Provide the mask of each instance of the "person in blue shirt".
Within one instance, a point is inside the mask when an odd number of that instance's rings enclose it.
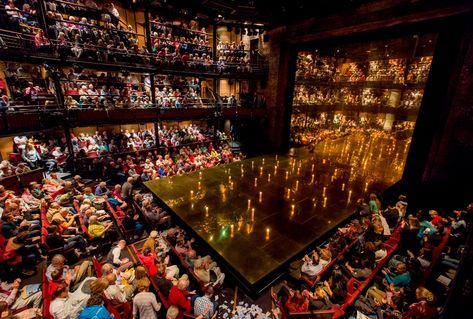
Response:
[[[393,285],[397,287],[404,287],[409,286],[411,279],[410,273],[408,272],[406,264],[400,262],[396,265],[396,269],[395,272],[392,272],[387,269],[383,269],[383,271],[382,271],[385,276],[386,283],[389,285]]]
[[[420,223],[419,222],[420,227],[417,236],[422,242],[423,243],[424,236],[429,236],[433,234],[437,231],[436,227],[430,222],[430,215],[428,211],[420,211],[417,215],[417,217]]]
[[[110,190],[106,187],[106,183],[104,182],[100,182],[97,186],[95,190],[95,196],[107,196],[107,198],[110,194]]]
[[[166,172],[163,166],[161,166],[158,171],[160,177],[164,177],[166,176]]]
[[[103,296],[100,294],[92,294],[89,298],[86,306],[79,315],[79,319],[112,319],[114,318],[109,312],[103,305],[104,303]]]

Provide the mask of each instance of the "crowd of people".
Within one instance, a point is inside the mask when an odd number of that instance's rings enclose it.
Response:
[[[162,152],[156,151],[135,156],[127,155],[125,159],[119,158],[115,160],[108,156],[96,158],[92,161],[78,161],[77,168],[80,171],[86,172],[93,177],[98,177],[114,181],[123,181],[126,175],[131,175],[135,180],[148,181],[154,179],[162,178],[167,176],[180,175],[198,170],[241,160],[241,155],[233,153],[231,149],[227,143],[221,142],[214,147],[213,143],[201,144],[194,147],[184,146],[179,149],[172,152]]]
[[[177,76],[156,75],[155,78],[155,98],[157,106],[161,108],[175,108],[190,107],[194,108],[198,107],[213,106],[215,103],[204,105],[201,92],[201,83],[199,78],[189,78]]]
[[[0,239],[2,274],[12,271],[29,277],[36,273],[39,263],[48,258],[42,290],[40,284],[21,285],[21,278],[3,282],[0,294],[0,307],[2,314],[14,311],[16,315],[41,314],[40,304],[44,302],[44,311],[55,319],[82,318],[111,318],[109,304],[116,309],[124,309],[123,318],[139,317],[154,318],[163,315],[170,319],[182,318],[183,313],[193,314],[198,318],[205,319],[216,318],[217,306],[213,297],[214,291],[223,285],[225,275],[218,266],[195,241],[186,234],[154,200],[151,194],[143,193],[141,183],[147,179],[136,175],[139,166],[146,177],[161,178],[170,175],[174,166],[179,167],[178,173],[209,167],[204,161],[216,165],[238,160],[239,156],[233,154],[227,145],[220,145],[217,150],[210,144],[208,148],[202,146],[194,152],[183,146],[177,158],[148,156],[144,161],[129,156],[125,162],[117,161],[116,170],[112,173],[113,163],[108,163],[111,177],[107,183],[102,179],[96,182],[83,180],[78,174],[70,180],[63,180],[54,173],[40,182],[32,182],[29,187],[15,192],[0,185],[0,204],[1,226]],[[134,261],[125,253],[126,239],[130,242],[141,239],[146,229],[149,233]],[[151,281],[158,287],[165,299],[158,302],[157,296],[149,291]],[[103,259],[99,271],[88,259],[90,255]],[[123,220],[116,217],[120,210],[123,215]],[[185,160],[188,167],[181,166]]]
[[[185,67],[221,73],[232,72],[242,73],[243,72],[252,73],[252,68],[249,62],[249,58],[245,52],[243,44],[223,44],[219,43],[217,46],[217,60],[213,59],[210,40],[211,36],[204,27],[194,20],[187,20],[182,18],[171,20],[157,15],[151,22],[152,53],[155,55],[156,63],[166,66]]]
[[[198,77],[188,77],[173,75],[158,75],[154,76],[155,92],[155,104],[152,103],[150,77],[139,73],[119,72],[98,72],[94,70],[84,69],[79,64],[69,68],[59,68],[57,82],[64,98],[64,106],[68,109],[98,109],[103,110],[147,108],[203,108],[216,107],[218,101],[211,90],[202,91],[207,87]],[[11,112],[18,111],[17,106],[34,106],[44,108],[49,105],[58,107],[56,92],[57,88],[55,79],[43,66],[27,64],[6,63],[4,73],[8,90],[0,88],[0,112]],[[234,95],[220,97],[224,106],[261,107],[264,103],[264,98],[260,95],[241,92],[238,98]]]
[[[388,59],[382,60],[378,59],[364,62],[355,62],[347,63],[342,59],[337,59],[336,57],[322,56],[318,54],[318,51],[313,52],[301,51],[298,55],[296,70],[296,79],[301,81],[306,80],[311,80],[329,82],[359,82],[363,81],[370,82],[388,82],[396,84],[415,83],[425,83],[429,74],[432,57],[428,56],[415,58],[408,62],[404,59]]]
[[[218,149],[213,149],[212,143],[215,139],[213,127],[199,127],[191,124],[187,126],[162,126],[158,132],[161,150],[157,149],[155,129],[125,130],[118,132],[96,131],[95,134],[79,133],[77,135],[71,134],[72,147],[77,159],[111,156],[118,153],[134,153],[149,150],[152,156],[172,156],[180,152],[176,149],[169,152],[168,148],[176,148],[189,145],[196,145],[193,149],[187,151],[193,154],[191,161],[194,161],[194,156],[199,158],[197,166],[203,166],[208,167],[209,163],[221,157],[227,162],[229,148],[227,143],[219,145]],[[67,164],[68,152],[65,135],[61,132],[48,134],[43,133],[32,136],[21,135],[13,137],[13,152],[14,156],[10,156],[10,160],[3,160],[0,165],[0,178],[26,173],[34,169],[42,167],[46,168],[47,172],[64,171],[68,168]],[[224,132],[217,131],[216,142],[225,141],[227,137]],[[98,158],[93,166],[103,166],[106,158]],[[180,167],[175,171],[186,170],[192,164],[186,163],[185,167]],[[204,154],[209,157],[201,158],[197,154],[204,156]],[[202,151],[208,149],[208,154]]]
[[[398,132],[404,132],[404,137],[411,137],[415,123],[410,121],[403,121],[395,122],[390,131],[385,131],[385,119],[375,117],[371,118],[361,116],[357,118],[352,118],[348,117],[342,113],[337,113],[329,120],[327,113],[323,112],[318,117],[311,114],[299,113],[292,114],[291,123],[290,141],[298,145],[316,144],[327,139],[336,139],[354,133],[370,134],[374,132],[388,136],[394,137]]]
[[[53,49],[53,45],[61,59],[73,58],[101,62],[142,63],[148,58],[139,56],[147,53],[146,48],[139,45],[138,40],[138,35],[131,25],[125,26],[119,23],[120,17],[118,11],[111,2],[107,2],[102,5],[94,1],[89,1],[87,6],[76,6],[72,4],[56,3],[52,1],[47,4],[47,23],[48,37],[41,35],[44,39],[40,41],[35,40],[36,48],[44,51]],[[49,42],[54,39],[54,43]]]
[[[105,131],[101,132],[96,131],[93,135],[86,133],[81,133],[71,138],[74,152],[79,153],[79,157],[84,157],[91,156],[90,153],[97,154],[110,154],[128,152],[133,152],[142,150],[153,149],[157,147],[155,129],[145,129],[133,130],[123,130],[118,133]],[[158,130],[158,134],[160,146],[165,147],[175,147],[195,143],[202,143],[210,141],[214,138],[213,127],[200,127],[190,124],[191,125],[178,127],[172,126],[168,127],[164,125]],[[226,139],[225,133],[217,131],[217,139],[221,140]]]
[[[38,52],[55,54],[63,60],[73,59],[107,63],[142,64],[155,64],[163,67],[182,68],[187,68],[220,73],[250,73],[254,71],[250,64],[248,55],[242,48],[242,44],[222,44],[218,52],[218,58],[214,60],[210,41],[211,37],[203,27],[193,20],[187,20],[180,17],[172,20],[159,16],[154,17],[150,22],[151,42],[151,51],[138,40],[141,35],[130,25],[126,25],[121,21],[119,12],[112,2],[101,3],[96,1],[61,2],[51,1],[46,1],[46,26],[41,29],[37,17],[36,1],[15,1],[22,6],[23,11],[17,8],[14,0],[9,0],[5,5],[5,11],[0,22],[10,28],[9,24],[19,23],[28,27],[25,32],[35,34],[31,41]],[[19,25],[14,31],[22,31]]]
[[[57,104],[52,78],[43,76],[43,69],[41,66],[24,63],[20,64],[11,62],[12,63],[5,63],[4,73],[5,83],[8,88],[8,93],[6,88],[1,89],[1,99],[0,103],[3,110],[15,111],[15,106],[21,105],[46,106],[52,104]]]
[[[66,74],[66,70],[61,70],[60,79],[65,101],[65,106],[70,109],[79,108],[111,109],[118,108],[148,108],[153,106],[151,102],[149,85],[144,84],[144,79],[138,74],[126,74],[124,75],[114,74],[110,72],[98,74],[92,71],[75,70],[72,67]]]
[[[38,11],[38,2],[29,0],[21,1],[7,0],[0,3],[0,27],[14,31],[29,33],[34,32],[35,27],[39,26],[37,15]],[[3,38],[0,42],[1,45],[3,42]]]
[[[355,218],[348,225],[338,228],[337,232],[323,246],[317,247],[302,259],[292,263],[289,269],[293,281],[283,284],[277,295],[281,307],[287,314],[323,310],[334,310],[333,306],[340,307],[348,302],[353,302],[354,309],[369,318],[381,319],[386,318],[430,319],[439,318],[439,309],[438,297],[425,285],[433,285],[427,280],[435,262],[452,278],[459,263],[468,231],[468,225],[472,222],[473,212],[471,203],[465,210],[446,211],[441,213],[434,210],[426,210],[412,211],[408,205],[406,196],[400,195],[397,202],[382,203],[376,194],[372,193],[367,200],[359,199],[356,203]],[[366,293],[351,301],[348,295],[354,292],[349,283],[354,281],[368,288]],[[444,244],[444,254],[434,253],[438,246],[441,250]]]
[[[197,62],[207,63],[212,61],[212,49],[209,41],[210,37],[205,27],[199,26],[195,20],[183,20],[181,19],[172,21],[161,16],[155,16],[151,23],[152,41],[153,53],[157,54],[159,58],[164,59],[168,56],[173,55],[174,57],[185,56],[190,60],[194,60]]]
[[[164,156],[151,154],[106,162],[103,171],[93,170],[97,181],[85,181],[78,175],[66,181],[54,174],[15,193],[0,185],[0,202],[1,224],[0,243],[3,269],[27,276],[34,274],[40,262],[50,257],[45,274],[47,289],[42,291],[36,284],[22,285],[21,279],[12,279],[2,284],[0,307],[5,312],[15,311],[38,312],[42,301],[51,300],[47,310],[54,319],[73,318],[93,319],[100,312],[104,319],[110,315],[110,307],[124,312],[123,317],[150,316],[156,318],[166,313],[167,318],[182,318],[184,313],[191,313],[203,319],[215,318],[217,311],[215,292],[224,282],[225,274],[200,245],[175,223],[167,212],[149,194],[142,191],[140,182],[201,169],[241,159],[225,143],[215,148],[210,144],[194,149],[182,147],[177,154]],[[353,220],[339,229],[326,243],[290,265],[291,281],[283,283],[277,294],[282,310],[272,312],[279,318],[284,313],[330,310],[347,302],[353,280],[367,288],[367,292],[351,302],[354,309],[373,318],[438,319],[438,298],[426,276],[437,263],[446,269],[454,269],[458,266],[468,229],[473,217],[473,204],[464,209],[449,211],[415,210],[408,205],[406,196],[402,195],[395,201],[384,201],[373,193],[367,198],[357,200]],[[142,238],[147,231],[143,245],[136,249],[136,261],[125,251],[126,244]],[[85,257],[104,256],[99,269]],[[434,251],[445,244],[443,256]],[[151,286],[158,287],[159,295],[150,292]],[[20,288],[26,291],[27,299],[19,296]]]
[[[332,105],[348,107],[362,106],[365,107],[381,107],[397,109],[412,109],[419,108],[423,97],[423,89],[408,89],[404,90],[398,101],[392,99],[392,91],[388,89],[360,88],[350,88],[346,87],[340,88],[336,88],[328,86],[313,86],[304,84],[300,84],[295,86],[293,105]]]
[[[220,41],[217,45],[216,50],[217,48],[217,57],[222,60],[228,63],[247,64],[250,58],[247,50],[246,52],[244,44],[241,40],[240,43],[233,42],[231,43],[227,42],[223,43]]]

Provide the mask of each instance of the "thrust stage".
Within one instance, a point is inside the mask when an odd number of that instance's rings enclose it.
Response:
[[[306,148],[296,149],[294,156],[270,155],[253,158],[184,175],[145,182],[146,187],[153,192],[160,203],[202,243],[227,274],[237,280],[239,284],[251,296],[256,296],[282,275],[287,268],[288,263],[331,234],[335,227],[351,216],[355,200],[375,187],[379,192],[400,178],[407,149],[404,144],[374,136],[352,135],[341,139],[318,144],[314,153],[310,153]]]

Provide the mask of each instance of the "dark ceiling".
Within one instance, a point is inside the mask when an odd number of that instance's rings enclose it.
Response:
[[[267,29],[289,24],[311,18],[315,18],[348,12],[360,6],[372,3],[389,11],[394,4],[397,9],[410,11],[417,7],[428,5],[432,6],[440,4],[449,5],[456,3],[468,3],[472,0],[134,0],[130,1],[122,1],[123,5],[138,8],[149,8],[151,12],[163,14],[169,16],[186,17],[199,20],[203,23],[212,24],[216,22],[223,25],[244,26],[255,24],[263,24]]]
[[[149,5],[150,11],[163,11],[167,14],[174,12],[178,15],[184,14],[211,23],[217,21],[222,24],[236,25],[259,24],[263,24],[268,28],[272,28],[307,18],[320,16],[351,9],[365,3],[376,1],[377,0],[267,0],[150,0],[137,0],[133,1],[123,1],[124,5],[134,5],[138,8]]]

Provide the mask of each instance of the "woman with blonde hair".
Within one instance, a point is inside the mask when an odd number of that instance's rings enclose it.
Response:
[[[416,288],[416,298],[418,302],[411,304],[407,313],[404,317],[406,319],[436,319],[440,316],[434,303],[435,297],[432,292],[427,289],[423,287]]]
[[[109,281],[104,277],[100,278],[98,278],[91,283],[90,284],[90,294],[92,295],[97,294],[101,294],[107,289],[109,285]]]
[[[311,299],[310,299],[309,303],[308,310],[327,310],[331,309],[332,305],[328,295],[323,287],[319,287],[315,289],[315,294],[310,294]],[[326,285],[326,289],[330,289],[328,285]]]
[[[135,268],[134,273],[134,278],[132,282],[133,290],[135,293],[138,288],[139,281],[144,278],[147,278],[147,274],[145,269],[143,266],[139,266]]]

